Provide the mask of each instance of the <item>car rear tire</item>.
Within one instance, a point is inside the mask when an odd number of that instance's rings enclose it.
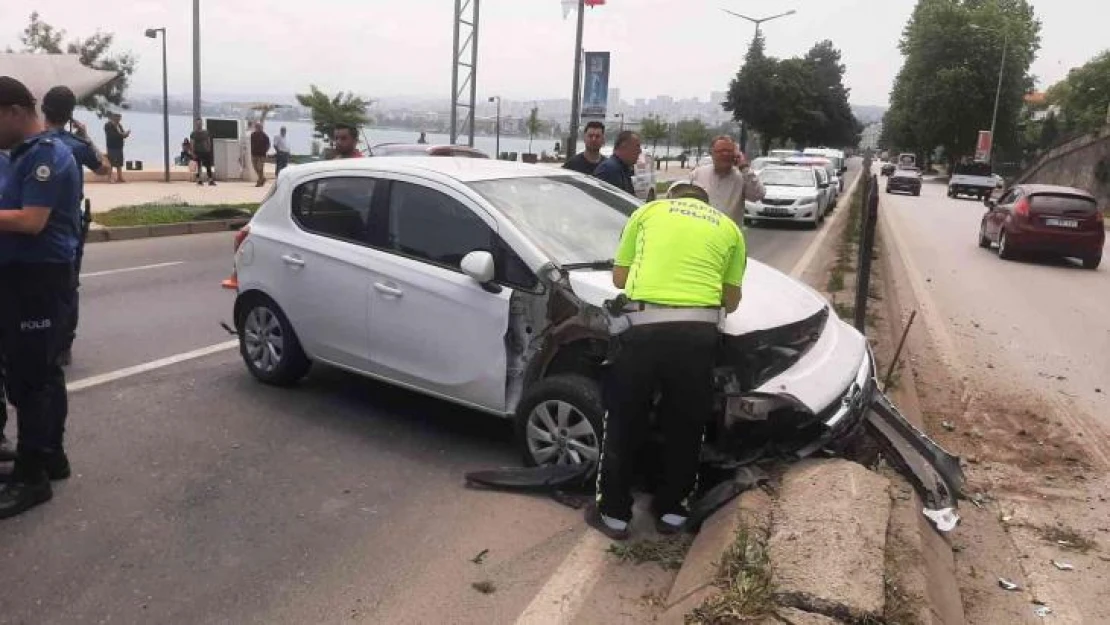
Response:
[[[526,466],[561,465],[579,464],[588,461],[599,462],[603,437],[604,408],[599,384],[585,376],[570,374],[550,377],[539,381],[528,390],[517,407],[516,422],[517,439]]]
[[[1102,259],[1102,255],[1101,255],[1086,258],[1082,259],[1082,264],[1085,269],[1093,270],[1097,269],[1100,265]]]
[[[1008,238],[1005,230],[1002,230],[999,236],[998,247],[998,255],[1000,259],[1007,260],[1013,260],[1015,256],[1013,251],[1008,243]]]
[[[956,198],[958,195],[954,190],[950,188],[947,193],[948,198]]]
[[[241,356],[249,372],[257,379],[266,384],[285,387],[294,385],[306,376],[311,366],[311,361],[304,352],[294,331],[285,314],[276,303],[264,295],[256,294],[249,297],[242,309],[241,318],[237,324]]]
[[[980,248],[989,249],[991,245],[991,242],[989,238],[986,234],[985,223],[981,223],[979,234],[979,239],[978,244]]]
[[[913,196],[917,197],[920,196],[922,190],[918,189],[914,191],[913,192]]]

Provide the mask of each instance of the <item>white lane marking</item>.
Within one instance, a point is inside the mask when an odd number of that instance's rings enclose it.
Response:
[[[162,268],[179,265],[184,263],[184,261],[169,262],[140,266],[123,268],[96,272],[82,273],[79,277],[86,278],[104,276],[125,273]]]
[[[67,391],[71,393],[113,382],[184,362],[230,350],[238,347],[238,340],[231,340],[213,345],[188,352],[181,353],[157,360],[78,380],[67,384]]]
[[[864,172],[861,167],[860,173],[847,191],[838,202],[837,208],[832,218],[828,220],[811,242],[803,255],[790,272],[790,276],[799,280],[815,259],[818,252],[822,247],[825,240],[834,226],[846,212],[853,193],[864,176]]]
[[[563,625],[573,622],[601,572],[610,541],[594,529],[588,529],[583,536],[517,620],[515,625]]]

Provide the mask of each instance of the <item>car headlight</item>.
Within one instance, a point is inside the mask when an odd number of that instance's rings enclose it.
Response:
[[[804,197],[799,200],[799,204],[812,204],[817,202],[818,196],[807,196],[809,197]]]

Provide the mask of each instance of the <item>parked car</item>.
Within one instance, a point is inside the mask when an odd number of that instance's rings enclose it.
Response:
[[[843,190],[844,180],[841,173],[831,159],[824,157],[810,157],[797,157],[783,160],[785,165],[793,165],[818,167],[823,169],[830,184],[827,190],[826,207],[826,213],[830,212],[835,208],[839,195]]]
[[[960,163],[954,167],[948,185],[948,198],[956,198],[962,195],[972,196],[982,201],[988,198],[998,184],[989,163]]]
[[[761,201],[745,203],[745,223],[753,224],[765,221],[779,221],[802,222],[814,229],[823,222],[827,208],[829,184],[823,168],[806,166],[791,166],[783,165],[766,167],[759,173],[759,177],[765,188],[765,196]]]
[[[753,160],[750,165],[752,172],[757,174],[765,168],[772,165],[780,165],[783,163],[783,159],[770,157],[760,157]]]
[[[910,193],[915,196],[920,196],[922,185],[922,178],[919,170],[915,168],[898,167],[888,178],[886,189],[886,193],[892,193],[896,191]]]
[[[248,225],[236,236],[235,273],[225,285],[236,290],[233,317],[243,361],[250,374],[267,385],[289,386],[304,377],[314,363],[335,367],[516,421],[519,447],[527,464],[596,462],[600,452],[603,410],[598,380],[610,337],[602,303],[618,294],[611,277],[612,255],[629,216],[640,203],[596,179],[560,169],[482,159],[397,157],[312,163],[285,171]],[[743,306],[722,320],[723,346],[715,380],[719,393],[717,420],[782,427],[794,436],[804,431],[814,450],[858,427],[875,393],[874,364],[864,336],[840,319],[825,299],[807,286],[753,259],[749,260]],[[802,168],[775,168],[774,176],[812,184],[816,174]]]
[[[776,149],[769,152],[767,156],[774,158],[782,159],[800,156],[802,156],[801,152],[797,150],[783,149]]]
[[[882,176],[891,176],[896,170],[896,165],[893,163],[884,163],[881,168],[880,172]]]
[[[655,162],[654,157],[646,153],[642,153],[634,168],[633,183],[635,191],[635,195],[639,198],[646,201],[652,201],[656,199],[656,185]]]
[[[999,258],[1010,259],[1023,252],[1037,252],[1081,259],[1084,268],[1097,269],[1101,262],[1106,233],[1103,214],[1094,196],[1083,190],[1068,187],[1044,185],[1019,185],[1008,190],[998,201],[987,200],[988,212],[982,217],[979,235],[979,246],[985,248],[997,243]]]
[[[808,156],[824,157],[830,160],[833,164],[838,174],[842,174],[847,171],[846,158],[843,151],[829,148],[807,148],[803,151],[803,155]]]

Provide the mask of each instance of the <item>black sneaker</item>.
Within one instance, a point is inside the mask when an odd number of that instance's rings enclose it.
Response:
[[[622,541],[627,540],[631,535],[628,522],[602,515],[595,502],[586,507],[585,515],[585,519],[588,525],[596,529],[609,538],[613,540]]]
[[[12,476],[6,484],[0,485],[0,519],[5,519],[13,517],[50,500],[53,495],[52,489],[49,481],[45,479],[30,481]]]
[[[51,455],[45,463],[45,470],[50,481],[59,481],[68,479],[71,475],[71,467],[67,456],[64,451],[60,451]]]
[[[13,462],[16,458],[16,450],[14,444],[8,439],[2,435],[0,435],[0,462]]]
[[[213,180],[209,180],[208,185],[211,186],[216,186],[216,182]]]

